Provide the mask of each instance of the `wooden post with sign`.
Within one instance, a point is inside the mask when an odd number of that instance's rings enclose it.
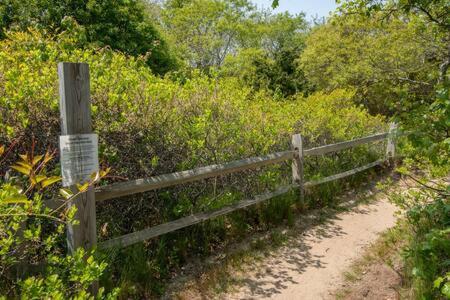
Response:
[[[86,145],[90,145],[90,137],[93,136],[92,131],[91,111],[90,102],[90,89],[89,66],[83,63],[68,63],[64,62],[58,64],[59,88],[60,96],[61,138],[64,137],[78,142],[78,146],[67,146],[66,160],[69,165],[70,172],[77,173],[73,170],[80,170],[79,173],[86,169],[84,166],[87,155],[84,152]],[[96,227],[96,213],[94,189],[91,187],[87,191],[76,196],[69,205],[75,205],[77,209],[75,218],[80,223],[76,225],[69,225],[67,232],[67,239],[69,251],[72,253],[79,247],[89,250],[97,244]],[[98,167],[98,154],[97,145],[89,147],[96,153],[90,153],[89,159],[97,159],[97,169]],[[67,183],[66,179],[67,184],[75,194],[78,190],[74,182]],[[61,153],[61,163],[63,166],[63,153]],[[63,185],[66,176],[63,171]],[[78,174],[69,174],[71,176]],[[80,178],[75,175],[74,178]]]
[[[294,134],[292,137],[292,148],[294,151],[294,157],[292,163],[292,173],[293,183],[299,185],[300,197],[301,204],[304,205],[304,194],[303,161],[304,155],[303,151],[302,138],[300,134]]]

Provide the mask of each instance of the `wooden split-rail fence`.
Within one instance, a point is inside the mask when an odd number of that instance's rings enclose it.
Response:
[[[292,139],[292,148],[286,151],[219,164],[178,172],[112,184],[95,188],[91,188],[75,197],[69,204],[77,207],[76,217],[80,224],[68,228],[68,243],[71,250],[81,246],[88,249],[97,245],[96,213],[96,203],[116,198],[215,177],[250,169],[254,169],[291,160],[292,164],[292,184],[278,188],[277,190],[256,196],[252,199],[243,200],[216,210],[197,213],[169,222],[113,238],[99,243],[98,248],[103,249],[115,247],[124,247],[211,219],[270,199],[288,192],[293,189],[298,189],[303,199],[305,189],[324,183],[347,177],[393,160],[395,153],[395,141],[397,126],[393,122],[388,132],[380,133],[348,141],[308,149],[304,149],[301,134],[293,134]],[[87,134],[92,133],[89,84],[89,68],[87,64],[75,63],[59,63],[58,68],[60,87],[60,104],[62,135],[68,135]],[[306,156],[318,156],[366,144],[387,139],[386,156],[368,164],[338,174],[312,181],[304,181],[303,172],[303,163]]]

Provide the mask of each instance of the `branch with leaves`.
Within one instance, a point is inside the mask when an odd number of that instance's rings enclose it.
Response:
[[[53,192],[58,192],[53,186],[60,181],[62,177],[53,175],[47,170],[47,166],[54,157],[55,152],[48,152],[44,155],[36,155],[32,152],[18,156],[21,158],[11,168],[19,176],[9,176],[0,180],[0,297],[5,296],[16,298],[19,294],[23,297],[36,299],[41,298],[75,298],[80,299],[89,298],[88,287],[101,276],[106,267],[106,263],[96,261],[94,251],[87,253],[81,248],[77,249],[73,255],[67,255],[65,249],[65,241],[66,225],[71,224],[76,225],[74,218],[76,207],[67,205],[78,195],[94,185],[107,175],[109,169],[94,173],[88,182],[78,184],[76,193],[63,188],[58,191],[65,199],[62,205],[56,209],[49,209],[44,203],[44,198]],[[32,273],[26,272],[18,279],[15,274],[22,268],[38,264],[47,266],[45,272]],[[111,294],[104,294],[104,289],[100,289],[97,299],[113,297],[119,292],[116,288]],[[5,147],[0,145],[0,161],[4,161]]]

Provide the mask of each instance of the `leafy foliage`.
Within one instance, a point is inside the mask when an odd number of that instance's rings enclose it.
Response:
[[[66,206],[71,200],[73,195],[57,209],[50,209],[44,205],[45,191],[52,185],[59,181],[60,177],[48,175],[47,165],[53,157],[49,152],[44,155],[35,155],[31,154],[21,155],[21,159],[11,168],[26,177],[10,177],[0,180],[0,278],[1,296],[20,296],[26,299],[40,299],[44,298],[61,299],[85,299],[93,296],[87,290],[101,275],[107,266],[105,262],[98,262],[94,257],[94,251],[87,253],[81,248],[77,249],[72,255],[65,255],[65,247],[62,246],[65,239],[66,225],[70,223],[76,225],[73,217],[76,211],[74,206]],[[117,295],[118,289],[107,295],[101,287],[96,299],[111,299]],[[4,161],[3,157],[4,151],[0,151],[0,159]]]
[[[341,3],[340,10],[346,12],[353,12],[364,13],[369,15],[374,12],[382,11],[386,14],[390,14],[397,11],[400,11],[407,14],[411,13],[422,14],[431,22],[443,28],[450,29],[450,21],[449,17],[450,5],[447,0],[398,0],[386,2],[378,0],[340,0],[336,2]]]
[[[437,83],[438,77],[436,71],[445,53],[444,45],[437,40],[434,32],[426,27],[421,18],[412,16],[406,21],[400,18],[394,18],[382,22],[380,18],[376,17],[354,16],[336,16],[326,24],[317,28],[307,39],[307,46],[301,57],[301,63],[308,79],[320,89],[331,90],[337,88],[352,87],[356,89],[356,101],[363,104],[373,112],[388,114],[397,114],[405,120],[411,111],[432,103],[433,85]]]
[[[153,75],[142,59],[136,59],[108,49],[78,49],[76,36],[66,32],[50,39],[37,30],[31,33],[9,33],[7,39],[0,42],[0,62],[1,84],[0,101],[2,105],[0,137],[8,144],[15,142],[20,149],[30,136],[36,136],[36,149],[56,148],[59,126],[57,77],[55,70],[57,61],[72,61],[81,57],[90,67],[94,127],[100,138],[100,157],[104,165],[112,168],[110,182],[120,181],[124,178],[140,178],[289,149],[292,133],[302,132],[307,147],[350,139],[385,130],[384,117],[372,116],[363,108],[352,103],[354,92],[342,90],[305,96],[298,95],[285,102],[277,95],[263,89],[258,91],[246,86],[237,78],[220,76],[207,76],[197,71],[182,83]],[[120,285],[124,296],[138,297],[150,291],[161,293],[164,281],[189,259],[190,253],[206,255],[252,232],[266,229],[292,217],[294,211],[304,209],[296,205],[298,197],[293,193],[283,198],[250,210],[236,213],[122,250],[107,252],[110,267],[103,282],[107,288]],[[100,240],[152,226],[197,212],[219,208],[266,191],[291,181],[291,166],[283,164],[258,171],[241,173],[179,187],[102,203],[96,207]],[[357,150],[306,162],[307,176],[317,178],[370,161],[384,149],[362,147]],[[327,187],[321,195],[311,199],[308,207],[332,204],[331,194],[341,186],[337,183]]]
[[[48,31],[57,33],[71,27],[73,21],[82,26],[84,38],[80,43],[93,43],[100,47],[110,47],[134,56],[145,55],[146,61],[153,71],[159,74],[163,74],[175,67],[175,61],[169,50],[167,45],[153,25],[149,16],[145,12],[145,3],[140,0],[76,0],[60,1],[38,0],[27,1],[13,0],[5,0],[0,3],[0,38],[4,38],[7,30],[13,28],[24,30],[34,26]]]
[[[304,45],[304,41],[308,31],[308,27],[303,15],[293,16],[287,13],[282,14],[270,15],[260,17],[255,25],[241,50],[235,55],[228,55],[225,59],[224,64],[220,71],[222,74],[239,78],[248,85],[251,86],[257,90],[266,89],[273,91],[283,96],[288,96],[303,92],[306,94],[311,90],[302,69],[297,62],[297,59],[303,51]]]
[[[291,15],[287,13],[273,14],[268,11],[260,11],[248,1],[230,1],[196,0],[194,1],[168,1],[163,12],[162,26],[166,26],[168,38],[178,51],[178,55],[184,59],[188,67],[202,70],[209,74],[214,74],[216,69],[221,74],[227,76],[238,77],[248,85],[258,90],[263,89],[269,89],[284,96],[307,91],[307,84],[302,72],[296,61],[304,47],[304,40],[309,27],[303,15]]]
[[[450,241],[449,237],[450,231],[450,209],[449,194],[450,188],[448,184],[431,182],[425,183],[421,180],[419,189],[412,189],[406,194],[397,194],[393,196],[393,200],[401,207],[406,209],[406,219],[411,229],[412,235],[404,252],[404,257],[406,261],[407,271],[407,277],[411,280],[411,284],[413,292],[413,297],[419,299],[439,299],[439,295],[448,296],[448,280],[446,277],[450,270]]]
[[[56,63],[62,61],[82,61],[90,64],[91,92],[94,127],[100,138],[100,157],[103,165],[115,170],[102,183],[145,177],[289,149],[291,134],[301,132],[306,148],[358,137],[386,129],[385,118],[392,116],[402,123],[402,129],[413,130],[402,152],[415,159],[415,164],[432,162],[440,173],[448,172],[449,132],[449,108],[447,4],[442,1],[403,0],[386,2],[363,0],[342,2],[339,11],[324,24],[316,24],[312,31],[303,15],[277,14],[259,10],[248,0],[175,0],[147,3],[140,0],[107,0],[29,1],[5,0],[0,5],[0,142],[9,146],[0,148],[0,155],[5,153],[0,172],[18,172],[28,177],[31,190],[23,192],[7,179],[1,184],[5,194],[3,205],[16,208],[29,224],[40,224],[25,232],[28,238],[38,242],[26,254],[28,260],[37,261],[47,255],[52,265],[44,275],[29,278],[13,288],[31,297],[62,297],[61,290],[69,288],[73,297],[88,297],[82,291],[103,274],[102,282],[109,290],[121,285],[123,297],[142,297],[162,293],[165,280],[173,276],[192,254],[204,256],[250,234],[284,221],[291,222],[294,214],[308,208],[334,204],[331,195],[342,189],[343,183],[333,182],[312,191],[302,205],[294,192],[247,210],[234,213],[128,248],[107,253],[111,268],[91,258],[83,268],[79,266],[86,252],[65,256],[60,242],[61,229],[52,222],[71,221],[69,210],[52,218],[37,218],[50,215],[42,206],[42,189],[54,190],[59,178],[35,168],[49,156],[24,157],[18,161],[9,155],[14,147],[22,154],[32,139],[38,152],[57,147],[59,124]],[[103,203],[98,206],[99,240],[155,225],[197,212],[219,208],[291,181],[291,166],[282,164],[187,185]],[[408,216],[411,224],[419,224],[420,231],[410,253],[416,266],[421,293],[434,296],[446,293],[448,277],[438,261],[447,249],[440,208],[446,210],[447,200],[428,195],[432,203],[416,201]],[[384,150],[381,144],[371,148],[365,146],[305,162],[306,177],[317,179],[378,158]],[[49,168],[59,171],[59,166],[48,160]],[[38,240],[50,233],[52,242]],[[431,224],[425,224],[428,216],[433,218]],[[62,190],[63,194],[70,198],[70,191]],[[348,185],[363,179],[353,178]],[[8,287],[17,282],[9,280]]]
[[[381,25],[385,21],[389,22],[393,17],[408,25],[417,23],[415,36],[411,36],[411,45],[404,41],[399,45],[410,53],[417,50],[416,56],[423,58],[414,60],[417,65],[418,61],[424,66],[409,74],[408,79],[411,83],[418,81],[416,86],[400,94],[394,112],[408,130],[414,131],[410,138],[416,148],[418,155],[432,161],[435,165],[448,166],[449,136],[448,130],[450,123],[449,115],[450,99],[449,95],[450,83],[450,77],[448,70],[450,63],[450,38],[448,34],[450,17],[450,7],[448,1],[435,0],[431,1],[413,0],[402,0],[386,2],[367,0],[358,0],[354,1],[342,1],[340,12],[345,15],[354,14],[359,16],[363,15],[372,20],[377,15]],[[401,59],[407,57],[407,53],[402,53]],[[419,41],[414,37],[423,36]],[[428,41],[421,45],[420,40]]]
[[[227,54],[235,52],[246,31],[247,15],[251,13],[254,9],[249,1],[225,1],[203,0],[193,0],[191,1],[169,1],[166,5],[167,9],[164,12],[164,23],[167,27],[167,32],[180,53],[192,67],[207,70],[211,67],[216,67],[222,64]]]

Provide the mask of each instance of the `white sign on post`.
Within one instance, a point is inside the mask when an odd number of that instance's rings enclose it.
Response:
[[[64,135],[60,136],[60,148],[61,164],[62,182],[65,187],[79,183],[83,183],[89,181],[91,174],[99,171],[98,152],[98,138],[97,134],[76,134],[74,135]]]

